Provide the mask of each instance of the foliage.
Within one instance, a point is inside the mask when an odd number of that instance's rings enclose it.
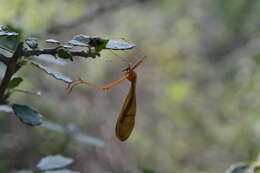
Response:
[[[17,172],[17,173],[21,173],[26,172],[31,173],[35,172],[36,173],[80,173],[67,169],[63,169],[73,163],[74,161],[73,159],[59,155],[49,155],[51,156],[47,156],[41,159],[37,165],[35,170],[22,170]]]
[[[133,47],[132,45],[123,41],[114,41],[109,43],[109,47],[106,46],[110,40],[99,38],[101,37],[94,37],[83,35],[78,35],[74,36],[72,40],[63,43],[63,42],[52,39],[45,40],[46,42],[57,46],[54,48],[38,48],[38,40],[35,38],[27,38],[22,41],[22,38],[16,39],[19,37],[19,33],[9,31],[8,27],[1,25],[0,29],[0,37],[4,37],[6,39],[1,42],[0,47],[4,48],[6,43],[10,43],[16,45],[16,48],[9,51],[13,53],[11,59],[3,54],[0,54],[1,60],[7,67],[6,71],[0,86],[0,103],[3,104],[12,105],[12,108],[17,117],[24,123],[28,125],[35,126],[42,124],[42,115],[32,108],[26,105],[22,105],[8,102],[8,98],[13,94],[14,88],[15,90],[24,79],[21,77],[13,77],[22,67],[29,63],[40,69],[44,72],[58,80],[60,80],[66,83],[71,83],[72,81],[70,78],[43,65],[34,61],[34,56],[38,56],[44,54],[49,54],[57,58],[65,59],[69,59],[73,62],[73,57],[80,56],[86,58],[90,57],[95,58],[96,56],[100,56],[100,52],[104,49],[112,49],[116,48],[121,50],[125,49],[129,49]],[[83,51],[75,49],[78,46],[83,46],[87,48],[87,50]],[[24,42],[27,44],[28,48],[24,48]],[[69,47],[65,44],[70,44],[74,47]],[[94,51],[91,49],[94,48]]]
[[[13,103],[12,108],[17,117],[24,123],[28,125],[35,126],[42,124],[42,115],[40,114],[36,111],[29,107],[25,105],[14,104]]]

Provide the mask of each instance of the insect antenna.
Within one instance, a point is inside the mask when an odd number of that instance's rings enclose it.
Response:
[[[135,49],[139,52],[140,52],[141,55],[144,55],[142,58],[145,59],[143,58],[147,58],[146,54],[145,56],[144,54],[141,49],[135,46],[134,49]],[[131,57],[133,57],[137,59],[141,59],[140,57],[133,55],[127,52],[127,54],[124,50],[124,53]],[[130,45],[131,42],[125,38],[121,38],[122,40],[129,43]]]
[[[133,64],[132,63],[118,54],[116,53],[112,50],[110,50],[111,53],[122,60],[125,64],[129,65]]]

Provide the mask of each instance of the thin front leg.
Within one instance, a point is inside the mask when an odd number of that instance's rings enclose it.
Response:
[[[91,83],[83,80],[81,79],[77,80],[76,80],[68,84],[66,88],[67,89],[69,90],[69,94],[71,92],[74,87],[80,84],[82,84],[93,87],[99,89],[103,90],[103,88],[102,87]]]
[[[125,76],[118,80],[107,85],[101,88],[104,90],[109,89],[119,84],[124,81],[128,78],[128,74],[125,75]]]
[[[80,84],[82,84],[92,87],[102,90],[106,90],[111,88],[119,84],[124,81],[128,78],[128,75],[126,75],[120,79],[105,86],[99,86],[83,80],[81,79],[74,81],[68,84],[67,88],[65,88],[69,90],[69,94],[71,92],[74,87]]]

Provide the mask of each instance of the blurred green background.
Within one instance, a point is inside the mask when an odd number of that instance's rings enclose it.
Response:
[[[233,162],[254,160],[260,150],[260,65],[260,1],[256,0],[157,0],[108,1],[104,0],[43,0],[0,0],[0,20],[2,24],[8,24],[22,29],[25,37],[36,36],[41,42],[40,47],[48,47],[44,40],[50,38],[67,41],[77,34],[94,35],[110,38],[126,38],[139,48],[119,55],[133,61],[133,56],[147,56],[146,62],[135,70],[138,74],[137,93],[137,111],[135,128],[129,139],[123,143],[115,137],[114,130],[117,116],[130,86],[128,81],[105,92],[83,86],[77,87],[69,96],[65,89],[65,84],[50,77],[37,69],[25,66],[17,75],[26,77],[20,88],[43,92],[41,97],[18,93],[12,96],[11,102],[31,104],[44,115],[45,120],[58,124],[67,129],[76,129],[76,133],[103,141],[102,145],[93,145],[88,142],[80,142],[66,133],[61,133],[41,127],[33,128],[23,124],[11,114],[0,113],[0,173],[11,172],[16,170],[33,168],[42,156],[58,153],[75,158],[76,162],[72,167],[75,171],[94,173],[138,173],[140,167],[150,169],[159,173],[207,173],[224,172]],[[122,76],[122,69],[126,67],[123,61],[108,51],[102,51],[101,57],[94,59],[75,58],[73,62],[67,62],[66,66],[50,65],[55,69],[75,79],[79,77],[94,83],[102,85],[112,82]]]

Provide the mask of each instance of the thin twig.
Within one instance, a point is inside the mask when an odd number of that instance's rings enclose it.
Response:
[[[10,59],[8,63],[6,71],[2,81],[1,80],[0,91],[0,104],[2,104],[6,102],[5,99],[5,90],[7,89],[8,85],[9,81],[10,83],[11,78],[16,71],[16,64],[19,58],[22,56],[23,52],[23,42],[20,42],[17,46],[16,50],[13,55]]]
[[[31,50],[24,48],[23,52],[23,56],[27,57],[32,56],[38,56],[42,54],[47,54],[51,55],[56,56],[59,47],[55,48],[49,48],[35,49]],[[73,56],[78,56],[87,58],[90,57],[95,58],[95,57],[100,55],[94,52],[92,52],[88,50],[87,51],[81,50],[68,50],[69,53]]]
[[[5,56],[0,54],[0,61],[6,64],[7,68],[4,76],[1,82],[0,87],[0,104],[2,104],[6,103],[6,101],[5,92],[12,77],[16,72],[19,68],[19,64],[17,64],[18,59],[22,57],[25,57],[38,56],[42,54],[47,54],[51,55],[56,56],[60,47],[52,48],[31,49],[24,48],[23,46],[23,42],[20,42],[17,46],[17,47],[12,57],[10,58],[5,57]],[[87,50],[68,50],[69,53],[74,57],[76,56],[88,58],[89,57],[95,58],[96,56],[100,56],[100,54],[98,53],[93,52],[89,49]]]

